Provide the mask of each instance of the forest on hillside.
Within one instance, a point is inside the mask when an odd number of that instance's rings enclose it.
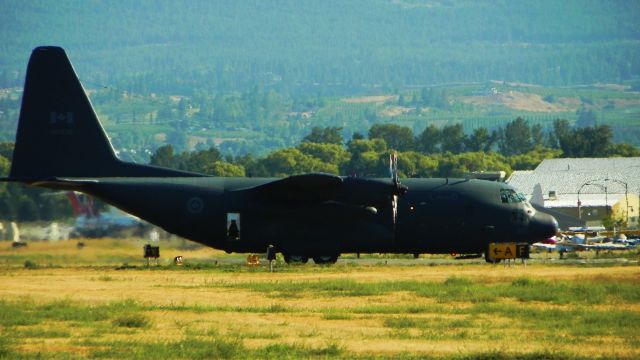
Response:
[[[68,50],[90,87],[103,85],[132,92],[193,95],[195,91],[217,92],[246,91],[256,85],[268,86],[281,94],[301,93],[342,95],[382,88],[392,88],[457,82],[512,81],[550,85],[568,85],[626,81],[640,76],[640,3],[636,1],[569,0],[565,1],[365,0],[338,1],[256,0],[222,1],[171,1],[165,0],[103,1],[60,0],[53,5],[47,0],[22,1],[2,0],[0,15],[0,87],[21,86],[29,50],[38,45],[60,45]]]

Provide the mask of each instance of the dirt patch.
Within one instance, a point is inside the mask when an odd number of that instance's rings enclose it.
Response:
[[[613,100],[616,106],[621,107],[625,107],[640,106],[640,99],[617,99]]]
[[[350,103],[383,103],[390,100],[396,100],[398,97],[394,95],[382,95],[378,96],[372,96],[358,97],[348,98],[342,99],[343,102]]]
[[[158,133],[154,135],[153,134],[154,141],[163,143],[164,142],[166,141],[167,135],[166,133]]]
[[[561,98],[557,98],[556,103],[561,105],[567,108],[572,110],[572,111],[577,109],[582,105],[582,101],[578,98],[570,97],[559,97]]]
[[[411,112],[414,108],[405,107],[393,106],[385,109],[381,112],[381,115],[387,117],[392,117],[397,116]]]
[[[187,139],[187,145],[189,149],[195,149],[196,146],[201,143],[206,145],[207,143],[208,138],[199,136],[188,136]]]
[[[619,91],[625,91],[631,88],[627,85],[617,84],[611,84],[599,83],[592,85],[597,88]]]
[[[484,96],[475,96],[463,97],[461,101],[464,103],[479,106],[502,106],[517,110],[533,112],[543,112],[547,113],[560,112],[575,111],[577,107],[573,102],[563,102],[559,101],[552,103],[545,101],[542,96],[535,94],[531,94],[514,91]]]

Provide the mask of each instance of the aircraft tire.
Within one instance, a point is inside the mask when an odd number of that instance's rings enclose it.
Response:
[[[501,259],[495,259],[491,257],[488,253],[489,252],[485,252],[484,257],[486,262],[488,263],[495,264],[501,262]]]
[[[312,257],[315,263],[316,264],[334,264],[337,262],[338,256],[339,255],[320,255]]]
[[[305,255],[293,254],[283,253],[284,259],[287,264],[305,264],[309,261],[309,257]]]

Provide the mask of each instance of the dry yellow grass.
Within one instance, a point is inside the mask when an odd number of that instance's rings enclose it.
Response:
[[[77,344],[73,340],[98,336],[103,341],[169,342],[188,337],[205,338],[212,332],[229,338],[240,337],[247,348],[258,349],[270,344],[292,344],[301,346],[320,347],[329,343],[339,343],[350,355],[374,354],[392,356],[404,353],[438,355],[470,354],[495,351],[513,353],[555,351],[583,356],[640,357],[638,342],[631,343],[611,334],[581,338],[580,342],[549,343],[549,333],[517,322],[508,316],[482,313],[472,318],[462,310],[478,306],[474,300],[444,302],[409,291],[396,291],[380,295],[351,296],[305,290],[293,295],[256,291],[251,285],[266,284],[278,288],[279,284],[325,282],[345,279],[359,283],[410,281],[442,283],[451,278],[464,278],[490,286],[525,278],[533,280],[640,284],[640,268],[636,266],[591,267],[534,265],[505,267],[481,264],[434,266],[372,266],[342,265],[320,268],[310,265],[287,271],[283,264],[275,273],[268,273],[264,265],[257,270],[194,270],[178,268],[116,269],[122,259],[140,263],[142,241],[101,240],[90,243],[85,249],[78,250],[73,242],[53,244],[30,244],[27,249],[0,249],[0,259],[4,258],[4,266],[0,266],[0,299],[4,301],[45,305],[64,300],[82,306],[96,306],[128,300],[147,306],[144,315],[150,320],[151,328],[143,330],[111,331],[97,335],[98,330],[68,322],[55,322],[21,326],[22,330],[66,331],[70,336],[58,338],[23,338],[17,349],[25,353],[60,351],[89,356],[96,348]],[[191,260],[239,259],[205,247],[188,250],[168,247],[161,252],[166,259],[181,253]],[[511,298],[502,298],[495,303],[500,306],[537,310],[571,311],[575,305],[540,302],[519,302]],[[385,307],[389,308],[434,307],[432,312],[408,313],[358,312],[353,309]],[[603,311],[623,309],[636,314],[640,313],[640,303],[595,304],[592,309]],[[385,323],[391,318],[408,318],[427,327],[394,328]],[[27,257],[41,263],[55,266],[28,270],[21,266],[22,259]],[[438,324],[455,321],[466,322],[464,326],[438,329]],[[275,307],[274,312],[250,309]],[[92,261],[101,262],[101,266],[89,266]],[[119,259],[110,265],[105,258]]]

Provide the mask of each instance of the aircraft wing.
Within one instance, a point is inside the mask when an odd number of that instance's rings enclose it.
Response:
[[[311,174],[295,175],[252,188],[250,190],[254,196],[268,199],[276,201],[310,201],[315,202],[335,199],[340,188],[343,183],[343,179],[338,176],[321,173],[309,173]]]
[[[278,180],[246,190],[250,191],[254,196],[262,200],[268,200],[278,202],[313,202],[334,201],[352,205],[365,206],[377,206],[382,203],[390,202],[393,195],[403,194],[406,190],[406,186],[395,187],[391,180],[385,179],[345,178],[329,174],[319,173],[297,175]]]

